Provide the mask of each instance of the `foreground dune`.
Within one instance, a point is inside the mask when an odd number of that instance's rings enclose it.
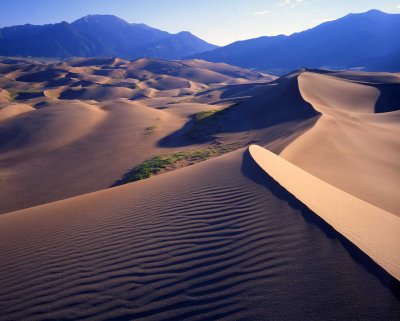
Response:
[[[359,199],[313,176],[263,148],[253,144],[249,149],[250,153],[256,162],[275,180],[298,199],[321,217],[343,235],[367,254],[396,278],[400,281],[400,258],[399,254],[400,244],[400,218],[395,215]]]
[[[400,303],[395,281],[367,257],[294,199],[264,172],[258,166],[243,149],[224,156],[146,180],[119,187],[0,216],[0,311],[3,320],[47,320],[51,319],[96,320],[204,320],[208,319],[235,320],[395,320],[400,312]]]

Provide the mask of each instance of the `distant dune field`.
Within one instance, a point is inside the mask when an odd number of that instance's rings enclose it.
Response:
[[[0,64],[0,245],[0,320],[352,320],[398,320],[400,315],[400,202],[399,134],[400,80],[399,74],[326,71],[311,69],[299,69],[279,78],[229,65],[198,60],[172,61],[141,59],[132,62],[113,58],[77,58],[68,61],[47,63],[5,58]],[[139,169],[150,171],[144,179],[125,185]]]

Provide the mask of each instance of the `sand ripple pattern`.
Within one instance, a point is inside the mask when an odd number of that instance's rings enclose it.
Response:
[[[390,289],[385,281],[375,275],[374,269],[365,265],[365,258],[338,236],[278,191],[277,186],[252,161],[242,150],[210,161],[130,185],[0,216],[0,320],[257,320],[308,320],[323,317],[327,320],[347,320],[359,318],[364,320],[395,319],[400,315],[400,306],[395,287]]]

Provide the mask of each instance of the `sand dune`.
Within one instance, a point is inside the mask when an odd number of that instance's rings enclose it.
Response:
[[[20,134],[12,139],[7,139],[1,147],[0,162],[8,189],[0,189],[0,207],[5,211],[27,207],[108,187],[125,174],[128,170],[152,155],[162,153],[161,149],[157,145],[157,141],[167,133],[171,132],[178,126],[182,126],[187,118],[179,118],[161,110],[153,109],[133,102],[116,100],[104,102],[100,105],[90,105],[77,102],[44,108],[16,118],[1,126],[1,137],[11,136],[17,129]],[[145,129],[154,126],[151,131]],[[35,182],[41,181],[39,187]]]
[[[116,87],[108,86],[110,87],[100,86],[91,86],[84,88],[70,88],[64,91],[60,94],[59,99],[65,99],[70,100],[74,99],[85,100],[91,100],[102,101],[114,99],[119,98],[130,98],[133,94],[133,90],[126,88]]]
[[[377,86],[363,84],[336,78],[326,75],[306,72],[299,75],[299,87],[302,95],[316,110],[322,114],[313,128],[305,133],[282,151],[281,156],[300,167],[329,183],[355,196],[395,214],[400,215],[400,204],[398,200],[398,192],[400,188],[400,166],[399,162],[400,144],[398,138],[400,134],[400,127],[399,123],[400,111],[381,113],[375,112],[382,96],[381,91]],[[387,109],[386,104],[396,107],[400,99],[400,91],[392,88],[392,99],[384,101],[383,110]]]
[[[237,67],[234,67],[226,64],[212,63],[194,60],[184,61],[165,61],[154,59],[143,58],[131,63],[131,66],[139,69],[143,69],[153,73],[162,74],[166,74],[190,80],[195,82],[207,84],[218,83],[228,81],[233,78],[242,78],[250,80],[266,80],[266,76],[271,80],[274,78],[268,75],[263,76],[256,72]]]
[[[213,63],[203,60],[195,59],[193,60],[186,60],[182,62],[185,64],[194,67],[213,71],[230,77],[237,78],[257,80],[265,79],[264,75],[265,76],[269,77],[270,81],[276,78],[270,75],[266,75],[243,68],[234,66],[224,63]]]
[[[114,58],[76,58],[68,61],[47,63],[15,59],[0,59],[0,169],[0,214],[0,241],[0,320],[310,320],[397,320],[400,314],[399,269],[399,216],[399,182],[399,77],[395,74],[298,70],[280,78],[232,66],[196,60],[180,61],[141,59],[132,62]],[[216,148],[231,150],[233,145],[236,151],[190,166],[191,161],[166,169],[186,167],[123,186],[112,188],[127,172],[153,155]],[[243,147],[255,143],[270,150],[251,148],[250,153]]]
[[[9,104],[10,100],[10,95],[8,91],[6,90],[4,90],[0,89],[0,105]]]
[[[32,111],[36,110],[29,105],[25,104],[8,104],[8,105],[1,107],[0,108],[0,122],[19,115]]]
[[[389,212],[383,210],[351,195],[313,176],[263,148],[253,144],[249,149],[252,156],[259,166],[280,184],[302,202],[373,259],[400,281],[400,258],[399,254],[400,244],[400,218]]]
[[[0,209],[2,213],[106,188],[112,185],[133,167],[155,154],[171,152],[177,149],[188,149],[181,142],[172,147],[158,142],[192,122],[196,113],[226,107],[226,103],[220,106],[209,105],[210,98],[205,98],[206,104],[199,104],[195,95],[203,91],[223,86],[228,88],[219,91],[217,96],[229,88],[224,81],[234,79],[227,75],[230,69],[232,75],[241,71],[241,80],[250,83],[256,78],[260,81],[270,79],[266,76],[232,66],[215,64],[191,66],[177,62],[171,62],[152,59],[144,59],[131,62],[114,58],[76,58],[65,62],[48,64],[25,61],[4,61],[0,68],[4,73],[1,98],[7,107],[0,110],[1,123],[0,128],[0,161],[2,182],[7,185],[7,189],[0,189]],[[204,67],[222,70],[224,74],[209,70]],[[191,148],[195,148],[199,143],[193,142]],[[23,116],[24,111],[34,111]],[[223,84],[215,83],[223,80]],[[37,187],[37,181],[42,183]],[[214,83],[211,87],[208,82]]]
[[[55,105],[48,109],[41,109],[9,119],[7,122],[3,122],[0,128],[0,138],[1,136],[0,150],[1,154],[0,159],[3,165],[10,164],[14,164],[39,154],[47,153],[53,150],[69,144],[83,136],[89,134],[98,123],[102,121],[104,115],[100,109],[90,105],[80,102],[70,102],[67,107],[63,104]]]
[[[374,263],[339,235],[298,204],[260,169],[245,151],[241,150],[218,158],[133,184],[0,216],[0,298],[2,318],[33,320],[70,318],[84,320],[165,320],[246,319],[301,320],[334,319],[347,320],[361,318],[365,320],[397,319],[400,309],[400,302],[389,288],[391,282]]]

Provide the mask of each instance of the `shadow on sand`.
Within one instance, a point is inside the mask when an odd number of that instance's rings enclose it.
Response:
[[[303,203],[298,200],[263,170],[259,166],[252,158],[248,150],[247,149],[243,156],[242,171],[243,174],[258,184],[263,186],[271,192],[275,196],[280,199],[285,201],[293,208],[300,211],[305,221],[318,227],[328,238],[338,240],[344,248],[354,260],[365,268],[368,272],[376,277],[384,286],[392,291],[396,297],[400,299],[400,282],[389,274],[356,246],[339,233],[316,214],[306,207]]]

